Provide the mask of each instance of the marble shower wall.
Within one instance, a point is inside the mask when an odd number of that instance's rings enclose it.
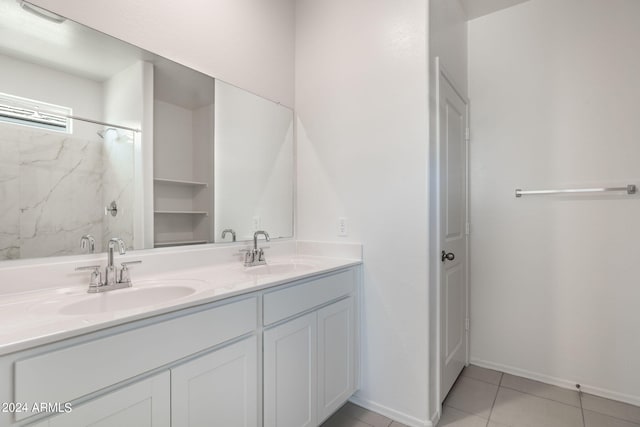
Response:
[[[0,123],[0,260],[78,254],[82,253],[79,244],[81,235],[90,234],[96,238],[96,251],[103,249],[111,235],[105,232],[111,225],[104,213],[105,195],[119,194],[127,186],[123,179],[112,179],[113,172],[104,173],[114,168],[105,165],[105,153],[110,151],[105,142],[97,136],[91,140],[75,138],[71,135]],[[123,218],[128,211],[128,233],[125,238],[129,245],[132,240],[132,201],[121,196],[122,209],[118,216]],[[125,236],[127,221],[121,221],[119,230]],[[132,145],[126,142],[126,147],[132,152]],[[131,160],[127,165],[130,170],[134,167]],[[133,177],[133,172],[123,174]]]

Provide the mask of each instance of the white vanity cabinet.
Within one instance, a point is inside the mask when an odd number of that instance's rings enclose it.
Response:
[[[343,405],[346,401],[356,390],[356,359],[355,355],[356,337],[354,305],[354,297],[349,297],[321,309],[317,311],[318,351],[318,391],[317,395],[318,409],[318,421],[322,422]]]
[[[0,359],[0,379],[14,384],[8,395],[0,387],[0,401],[27,402],[30,409],[34,403],[71,403],[73,411],[66,413],[55,413],[45,420],[38,420],[34,426],[93,426],[134,427],[150,425],[154,427],[211,425],[190,421],[209,416],[214,408],[207,402],[209,413],[202,413],[198,393],[226,397],[219,405],[229,405],[228,411],[242,407],[245,423],[219,423],[230,426],[255,426],[258,417],[257,398],[257,379],[258,353],[256,334],[258,330],[258,294],[235,298],[139,321],[26,351]],[[0,415],[0,427],[29,425],[36,412],[30,410]],[[172,422],[172,412],[177,418],[186,406],[189,423]],[[207,421],[216,423],[230,412],[221,412]]]
[[[171,425],[184,427],[215,426],[238,427],[256,427],[258,423],[257,380],[258,352],[256,336],[252,336],[217,350],[171,369]]]
[[[30,427],[83,427],[87,426],[98,427],[170,427],[170,381],[168,372],[164,372],[107,394],[73,408],[71,412],[51,417],[46,420],[31,425]]]
[[[315,281],[267,294],[264,298],[264,311],[265,323],[274,322],[274,326],[264,330],[264,427],[315,427],[327,418],[347,400],[356,389],[356,368],[355,281],[355,270],[347,270]],[[296,317],[296,313],[305,313]]]
[[[198,427],[202,426],[247,427],[317,427],[357,390],[357,288],[359,269],[353,267],[284,283],[278,286],[105,329],[0,357],[0,401],[15,402],[72,404],[72,411],[65,413],[54,411],[44,418],[42,412],[26,411],[0,414],[0,427],[82,427],[86,426],[115,427]]]
[[[176,426],[185,427],[214,426],[237,427],[254,427],[258,426],[257,385],[257,340],[255,335],[180,364],[166,371],[104,395],[77,406],[69,413],[54,416],[29,427],[165,427]]]
[[[317,389],[317,328],[316,313],[311,313],[264,332],[264,427],[315,427],[317,422],[317,407],[316,403]]]

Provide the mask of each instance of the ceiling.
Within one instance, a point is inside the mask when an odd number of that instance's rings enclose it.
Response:
[[[461,0],[467,11],[468,19],[471,20],[510,7],[530,0]]]

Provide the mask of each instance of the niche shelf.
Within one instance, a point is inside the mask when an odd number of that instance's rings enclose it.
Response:
[[[209,242],[205,240],[177,240],[175,241],[156,241],[154,245],[156,247],[168,247],[173,246],[192,245],[205,244]]]
[[[184,210],[186,211],[175,210],[177,211],[171,210],[158,210],[153,213],[158,214],[166,214],[187,215],[203,215],[208,216],[210,212],[204,211],[190,211]]]
[[[191,181],[185,180],[181,180],[162,178],[153,178],[156,183],[172,185],[182,185],[187,186],[202,187],[207,188],[209,183],[203,182]]]

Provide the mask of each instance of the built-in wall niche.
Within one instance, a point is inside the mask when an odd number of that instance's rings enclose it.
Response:
[[[165,67],[156,72],[154,83],[154,247],[208,243],[212,241],[213,219],[213,155],[214,79],[198,72],[182,67]]]

